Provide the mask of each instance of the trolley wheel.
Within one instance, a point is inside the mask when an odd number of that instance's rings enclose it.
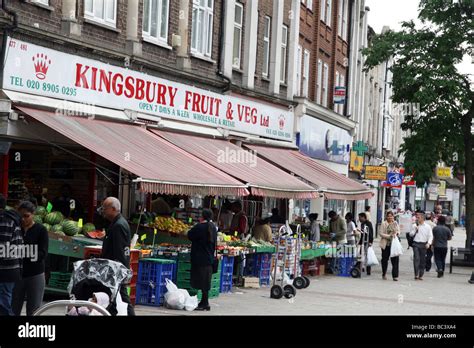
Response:
[[[359,269],[360,268],[354,267],[351,271],[351,276],[354,278],[359,278],[361,277],[361,273]]]
[[[306,282],[306,280],[302,277],[295,277],[293,281],[293,286],[297,289],[301,289],[305,288]]]
[[[279,285],[273,285],[271,289],[271,298],[277,299],[281,299],[283,295],[283,290],[281,286]]]
[[[303,288],[305,288],[309,287],[310,283],[310,279],[308,277],[304,276],[302,276],[304,280],[305,278],[306,283],[305,287]]]
[[[288,284],[283,287],[284,295],[288,300],[296,295],[296,290],[294,286],[289,284]]]

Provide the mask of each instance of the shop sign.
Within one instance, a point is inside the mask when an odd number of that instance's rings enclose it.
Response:
[[[436,201],[438,199],[438,195],[436,194],[431,194],[431,192],[428,196],[428,200],[431,201]]]
[[[459,201],[460,197],[460,191],[455,189],[453,191],[453,201]]]
[[[447,199],[445,200],[449,201],[453,201],[454,191],[453,189],[446,189],[446,195]]]
[[[442,196],[446,196],[446,181],[440,181],[439,187],[438,190],[438,195]]]
[[[385,166],[365,166],[365,174],[364,178],[368,180],[378,180],[382,181],[387,179],[387,167]]]
[[[16,91],[115,109],[128,110],[164,118],[224,129],[289,141],[293,140],[294,115],[290,110],[273,106],[272,104],[257,102],[251,99],[230,95],[224,95],[131,70],[104,63],[99,61],[65,53],[8,37],[3,77],[3,89]]]
[[[428,194],[432,195],[436,195],[437,197],[438,193],[438,184],[436,184],[430,183],[428,186],[427,190]]]
[[[438,179],[439,178],[452,178],[451,168],[449,167],[437,167],[436,171]]]
[[[348,131],[313,117],[304,114],[301,118],[301,127],[300,140],[298,145],[301,152],[313,158],[324,160],[347,165],[350,163],[350,147],[352,143],[352,137]]]
[[[333,98],[334,104],[344,104],[345,102],[346,88],[341,86],[336,86],[334,89],[334,94]]]
[[[351,151],[350,160],[350,171],[354,172],[358,172],[358,173],[362,172],[364,163],[364,156],[359,156],[356,151]]]

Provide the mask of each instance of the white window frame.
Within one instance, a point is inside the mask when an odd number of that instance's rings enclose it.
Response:
[[[233,38],[235,38],[235,33],[238,29],[239,33],[239,45],[238,52],[234,52],[234,45],[232,46],[233,48],[233,52],[232,67],[240,70],[241,62],[242,40],[243,19],[244,17],[244,9],[242,4],[236,1],[235,6],[237,12],[237,7],[239,7],[241,11],[241,22],[239,23],[235,21],[235,15],[234,18],[234,33]]]
[[[332,16],[332,0],[326,0],[326,19],[325,21],[326,25],[330,27],[332,23],[331,24]]]
[[[308,97],[309,81],[309,73],[310,55],[310,51],[306,49],[304,50],[303,69],[303,88],[302,92],[304,97]]]
[[[339,86],[340,76],[339,72],[336,69],[335,78],[335,82],[334,87]],[[339,104],[334,103],[334,108],[333,108],[335,112],[338,112],[339,108],[338,109]],[[335,92],[335,87],[334,90]],[[333,98],[334,100],[334,97]]]
[[[326,0],[320,0],[320,21],[321,19],[324,23],[326,19]]]
[[[44,5],[49,6],[49,0],[33,0],[30,2],[37,3]]]
[[[263,52],[263,61],[262,76],[267,77],[269,76],[270,54],[271,24],[271,17],[265,15],[264,19],[264,23]],[[265,56],[265,46],[267,46],[267,53]],[[266,31],[265,29],[268,22],[268,28]]]
[[[84,0],[84,17],[95,22],[112,27],[116,27],[117,11],[117,0],[104,0],[104,6],[103,10],[104,18],[97,17],[94,13],[96,2],[95,0]],[[114,8],[113,7],[114,13],[113,18],[106,18],[109,7],[112,3]],[[87,10],[86,2],[90,2],[88,1],[92,2],[92,12],[88,11]]]
[[[306,5],[307,9],[312,10],[313,8],[313,0],[306,0]]]
[[[338,7],[337,26],[337,32],[340,37],[342,37],[342,26],[343,18],[344,2],[346,1],[342,0],[338,0]]]
[[[328,64],[324,63],[323,68],[323,82],[322,99],[323,97],[321,104],[322,106],[327,107],[328,103],[328,88],[329,72],[329,68]]]
[[[213,28],[213,20],[214,0],[193,0],[192,16],[193,20],[196,12],[196,24],[192,19],[191,36],[191,52],[194,56],[211,58],[212,54]],[[199,14],[202,13],[203,23],[199,22]],[[204,1],[204,6],[200,4]],[[196,28],[196,32],[192,29]]]
[[[320,59],[318,59],[316,86],[316,102],[317,104],[321,104],[322,86],[322,60]]]
[[[348,14],[349,10],[348,5],[349,1],[348,0],[344,0],[344,11],[342,19],[342,36],[343,40],[347,41],[348,31]]]
[[[296,84],[297,82],[296,91],[296,95],[299,96],[301,95],[301,76],[302,70],[301,72],[302,66],[302,56],[303,50],[301,45],[298,45],[297,51],[296,76]]]
[[[282,27],[282,32],[281,53],[281,58],[280,77],[280,81],[281,83],[285,83],[287,78],[287,55],[288,33],[288,28],[285,24]]]
[[[168,45],[169,16],[169,10],[170,0],[148,0],[149,8],[145,8],[146,4],[144,1],[143,16],[143,29],[142,36],[148,40],[153,41],[159,44]],[[152,23],[151,10],[151,5],[152,1],[158,1],[158,8],[156,24],[157,26],[156,30],[157,34],[157,37],[151,35],[152,28],[151,27]],[[161,23],[163,7],[164,2],[167,4],[166,22],[166,26],[164,35],[162,35],[161,30]],[[145,12],[147,9],[149,12],[149,16],[148,31],[145,31]]]

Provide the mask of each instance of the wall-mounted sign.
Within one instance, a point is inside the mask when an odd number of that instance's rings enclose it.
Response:
[[[221,128],[278,139],[289,141],[293,140],[294,114],[287,109],[276,107],[268,103],[261,103],[253,99],[230,95],[225,95],[113,65],[75,55],[65,53],[8,37],[6,55],[4,62],[3,81],[3,89],[11,90],[65,100],[122,110],[131,110],[149,115],[217,128]]]
[[[352,137],[348,131],[313,117],[306,115],[301,116],[300,130],[301,128],[299,148],[301,152],[313,158],[334,162],[342,164],[348,165],[350,161],[350,147],[352,143]]]
[[[405,171],[401,169],[400,172],[404,174],[403,179],[403,185],[407,186],[411,186],[412,187],[416,186],[416,182],[414,176],[415,175],[410,175],[403,172]]]
[[[364,163],[364,156],[359,156],[356,151],[351,151],[350,158],[350,171],[354,172],[358,172],[358,173],[362,172]]]
[[[387,179],[387,167],[385,166],[365,166],[365,173],[364,178],[368,180],[378,180],[382,181]]]
[[[334,104],[345,104],[346,88],[341,86],[336,86],[334,89],[334,93],[333,98]]]
[[[452,178],[451,168],[449,167],[437,167],[436,169],[436,173],[438,178]]]
[[[442,181],[441,179],[438,190],[438,195],[442,196],[446,196],[446,181]]]

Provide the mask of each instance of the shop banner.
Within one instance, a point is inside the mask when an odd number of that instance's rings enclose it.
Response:
[[[293,140],[294,114],[287,109],[276,107],[269,103],[258,102],[254,100],[230,95],[224,95],[157,77],[140,72],[107,64],[99,61],[61,52],[8,37],[4,64],[3,89],[11,90],[92,105],[132,111],[216,128],[220,128],[277,139],[289,141]]]
[[[413,174],[405,174],[404,172],[404,168],[401,168],[400,171],[404,176],[403,177],[403,185],[410,187],[414,187],[416,186],[416,182]]]
[[[346,88],[341,86],[336,86],[334,89],[334,94],[333,98],[334,104],[344,104],[345,102]]]
[[[377,180],[382,181],[387,179],[387,167],[385,166],[365,166],[365,173],[364,178],[370,180]]]
[[[447,199],[445,200],[449,201],[453,201],[454,191],[453,189],[446,189],[446,195]]]
[[[446,196],[446,181],[442,181],[441,179],[438,190],[438,195],[441,196]]]
[[[437,167],[436,169],[437,177],[440,178],[452,178],[451,168],[449,167]]]
[[[350,158],[350,171],[354,172],[358,172],[358,173],[362,172],[364,165],[364,156],[359,156],[356,151],[351,151]]]

